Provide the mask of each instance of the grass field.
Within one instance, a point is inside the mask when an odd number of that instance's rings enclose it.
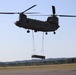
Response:
[[[68,70],[66,69],[72,70],[76,70],[76,64],[59,64],[57,65],[47,65],[35,66],[19,66],[7,67],[0,67],[0,70],[49,70],[47,69],[52,70]]]

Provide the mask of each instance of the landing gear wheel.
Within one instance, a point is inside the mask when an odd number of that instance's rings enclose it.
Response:
[[[49,33],[46,32],[45,34],[47,35]]]
[[[54,34],[56,34],[56,32],[54,30]]]
[[[29,29],[28,31],[27,29],[27,33],[30,33]]]
[[[37,30],[34,30],[34,32],[37,32]]]

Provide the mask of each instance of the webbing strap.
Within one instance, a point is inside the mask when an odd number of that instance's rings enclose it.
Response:
[[[36,54],[36,50],[35,43],[34,35],[34,31],[32,29],[32,33],[33,43],[33,54]]]
[[[36,49],[35,42],[34,31],[32,29],[32,33],[33,43],[33,54],[36,54]],[[44,55],[44,33],[43,31],[42,37],[41,48],[41,54]]]
[[[44,33],[43,31],[42,38],[42,43],[41,50],[41,54],[45,55],[44,54]]]

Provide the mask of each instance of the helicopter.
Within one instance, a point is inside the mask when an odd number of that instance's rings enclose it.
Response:
[[[26,14],[36,14],[38,13],[36,12],[31,12],[29,13],[27,11],[35,7],[36,6],[38,5],[34,5],[30,7],[29,8],[22,12],[0,12],[0,14],[19,14],[19,20],[15,22],[15,25],[21,28],[28,29],[27,32],[28,33],[30,33],[30,30],[34,30],[34,32],[41,31],[41,32],[45,32],[47,36],[48,31],[49,32],[53,32],[55,34],[57,33],[54,31],[58,30],[59,26],[60,28],[59,24],[59,20],[58,16],[61,17],[76,17],[75,15],[57,15],[56,12],[55,6],[52,6],[52,15],[33,15],[34,16],[49,16],[46,21],[42,21],[34,19],[29,18],[28,19]],[[26,12],[27,12],[27,13],[26,13]],[[31,15],[31,16],[32,16],[32,15]]]
[[[48,31],[49,32],[54,32],[55,35],[55,31],[60,27],[58,21],[58,17],[55,16],[55,8],[56,7],[52,6],[53,14],[52,16],[47,18],[47,21],[42,21],[34,19],[27,18],[27,16],[23,13],[25,12],[27,11],[25,11],[21,13],[20,13],[19,17],[19,21],[17,21],[15,22],[16,26],[21,27],[27,29],[28,29],[27,32],[28,34],[30,32],[29,29],[36,31],[35,32],[39,31],[44,32],[46,32],[46,36]],[[30,7],[30,9],[36,6],[35,4],[34,6]],[[29,9],[28,8],[28,10],[29,10]]]

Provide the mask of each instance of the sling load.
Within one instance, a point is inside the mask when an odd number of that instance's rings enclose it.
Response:
[[[36,50],[35,43],[34,32],[32,31],[33,44],[33,52],[34,52],[32,56],[30,57],[32,58],[36,58],[45,59],[45,56],[43,55],[40,55],[36,54]],[[43,31],[42,40],[42,45],[41,50],[41,54],[43,53],[44,54],[44,33]]]

